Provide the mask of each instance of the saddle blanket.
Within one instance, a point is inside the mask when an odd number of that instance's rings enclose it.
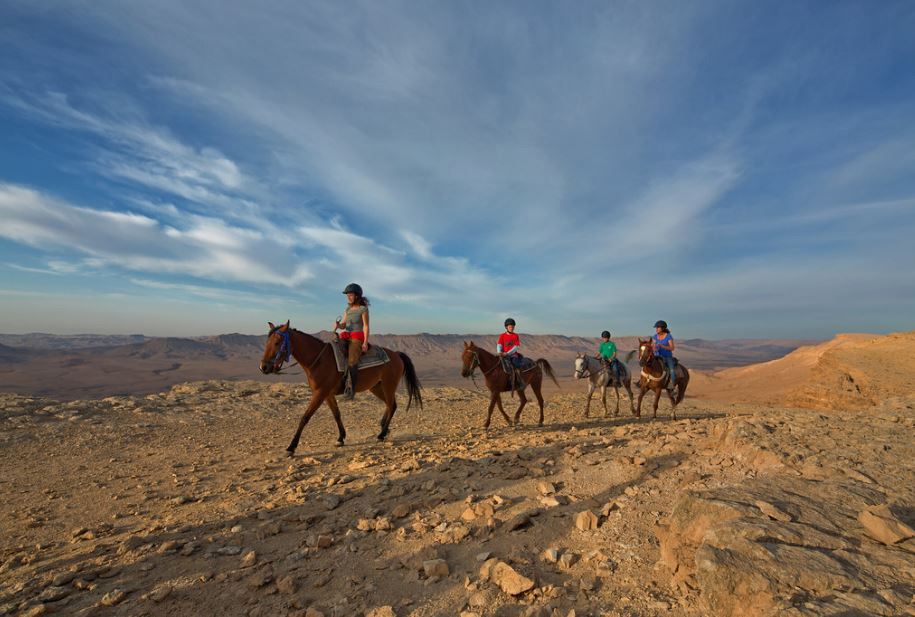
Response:
[[[363,353],[357,366],[361,369],[382,365],[390,361],[390,359],[384,348],[376,345],[370,345],[368,351]],[[347,355],[343,350],[338,342],[334,342],[332,345],[338,372],[343,373],[347,366]]]

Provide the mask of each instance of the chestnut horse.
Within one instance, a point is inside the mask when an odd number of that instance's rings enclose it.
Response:
[[[644,340],[640,338],[638,354],[641,371],[639,383],[640,392],[638,398],[636,416],[640,417],[642,399],[648,390],[654,390],[656,395],[654,402],[652,418],[656,418],[661,391],[666,388],[669,378],[668,372],[665,362],[655,355],[651,339]],[[676,407],[684,398],[689,379],[689,373],[685,366],[678,363],[676,368],[677,372],[676,381],[677,394],[676,398],[668,392],[672,405],[671,418],[676,421]]]
[[[287,449],[288,456],[293,456],[305,426],[323,402],[331,409],[339,431],[337,445],[343,446],[346,435],[335,396],[340,391],[344,374],[338,371],[332,348],[333,344],[289,327],[288,321],[280,327],[268,322],[270,328],[260,369],[264,374],[279,373],[291,355],[305,371],[312,394],[293,438]],[[412,361],[406,354],[385,348],[390,361],[384,364],[360,370],[357,385],[357,391],[369,390],[386,404],[386,409],[380,423],[381,430],[377,437],[379,441],[384,440],[388,433],[391,420],[397,408],[396,391],[403,376],[408,396],[407,410],[415,399],[422,409],[421,388]]]
[[[513,425],[502,405],[501,393],[511,391],[511,376],[503,369],[500,357],[477,346],[472,342],[464,342],[462,377],[472,378],[475,369],[479,367],[490,391],[491,397],[484,428],[489,428],[494,407],[497,406],[509,426]],[[522,410],[528,401],[524,391],[527,385],[531,385],[533,391],[538,401],[540,412],[538,426],[542,426],[544,422],[544,401],[541,391],[544,373],[559,386],[549,362],[543,358],[536,360],[534,368],[521,373],[522,382],[516,385],[520,403],[514,417],[514,424],[519,423]]]

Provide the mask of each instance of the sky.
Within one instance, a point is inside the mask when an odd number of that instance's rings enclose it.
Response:
[[[359,281],[371,300],[375,332],[496,333],[507,315],[517,319],[519,332],[579,335],[650,333],[655,319],[667,319],[675,336],[717,338],[779,337],[824,338],[843,331],[883,332],[915,329],[915,2],[756,2],[726,1],[584,2],[350,2],[183,0],[6,1],[0,4],[0,332],[200,334],[265,332],[268,319],[311,331],[330,327],[343,308],[343,286]]]

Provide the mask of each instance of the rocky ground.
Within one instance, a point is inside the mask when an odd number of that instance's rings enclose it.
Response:
[[[583,418],[583,391],[567,389],[548,398],[546,427],[533,426],[534,410],[528,406],[521,427],[481,430],[486,401],[473,389],[427,388],[425,410],[398,411],[388,443],[375,442],[382,405],[365,394],[342,408],[350,439],[344,448],[332,447],[337,434],[326,408],[308,425],[297,457],[282,456],[308,393],[304,386],[242,382],[201,382],[179,385],[161,394],[64,403],[8,393],[0,398],[0,615],[369,615],[373,616],[492,615],[915,615],[915,460],[913,400],[901,396],[878,408],[824,412],[789,408],[715,403],[686,399],[677,421],[669,420],[665,401],[659,419]]]

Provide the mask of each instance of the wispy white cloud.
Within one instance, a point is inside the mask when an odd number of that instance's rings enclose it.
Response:
[[[117,266],[137,270],[179,273],[213,279],[293,286],[311,278],[311,274],[288,247],[283,247],[255,231],[228,226],[224,221],[197,216],[190,219],[188,226],[182,229],[164,226],[155,220],[135,213],[93,209],[73,205],[25,187],[0,183],[0,213],[5,223],[0,229],[0,236],[42,248],[63,248],[78,251],[93,258],[95,265]]]

